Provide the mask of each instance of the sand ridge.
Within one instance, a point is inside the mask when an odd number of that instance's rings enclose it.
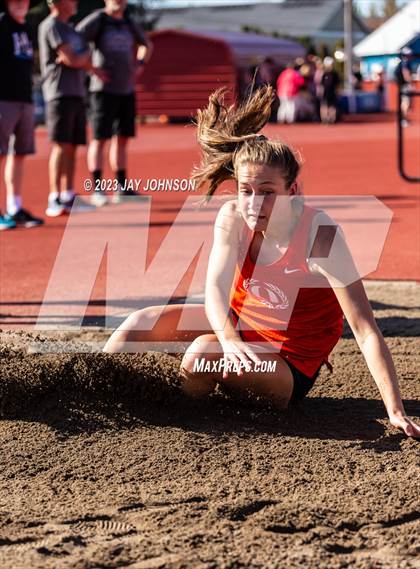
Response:
[[[309,397],[298,408],[280,413],[249,400],[231,398],[220,390],[203,402],[190,402],[179,392],[179,358],[153,353],[114,356],[96,353],[33,354],[34,339],[57,343],[77,340],[64,335],[50,338],[25,332],[3,332],[0,336],[0,440],[0,562],[2,567],[71,568],[125,567],[136,568],[260,568],[301,567],[420,568],[420,446],[389,426],[381,400],[355,342],[347,331],[333,353],[334,374],[324,369]],[[420,417],[420,382],[418,286],[413,283],[370,283],[367,288],[379,325],[394,356],[407,413]],[[84,330],[77,341],[103,340],[104,330]]]

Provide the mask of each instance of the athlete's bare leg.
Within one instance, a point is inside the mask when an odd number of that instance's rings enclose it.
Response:
[[[195,397],[204,395],[212,392],[217,382],[239,391],[249,391],[272,402],[280,409],[285,409],[290,401],[293,389],[293,376],[287,363],[276,353],[257,353],[261,360],[272,363],[271,371],[243,370],[242,376],[231,370],[227,379],[223,379],[221,371],[212,371],[206,372],[196,371],[200,361],[210,362],[210,368],[214,361],[216,368],[224,354],[215,334],[205,334],[196,338],[186,352],[181,363],[181,371],[184,377],[183,389],[187,394]]]
[[[141,351],[146,347],[141,343],[152,342],[191,342],[198,336],[212,331],[204,310],[204,304],[174,304],[173,305],[148,307],[133,313],[116,329],[107,342],[104,348],[105,352],[113,353],[120,352],[136,352]],[[178,324],[182,316],[185,330],[178,330]]]
[[[222,379],[222,371],[214,372],[196,371],[196,366],[202,357],[207,362],[216,362],[217,366],[223,355],[223,350],[207,319],[203,305],[186,304],[149,307],[138,311],[129,316],[111,336],[105,346],[104,351],[109,353],[124,352],[134,352],[146,348],[144,342],[163,342],[168,341],[191,342],[181,362],[181,372],[184,379],[182,387],[185,393],[196,398],[212,393],[218,381],[233,389],[248,390],[273,402],[280,408],[287,408],[293,389],[293,377],[287,363],[276,353],[258,353],[260,359],[274,363],[274,371],[244,371],[239,377],[236,372],[230,372],[227,379]],[[186,330],[177,330],[182,312],[184,319]]]

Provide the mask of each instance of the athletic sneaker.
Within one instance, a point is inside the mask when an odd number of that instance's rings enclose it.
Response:
[[[12,220],[10,216],[6,214],[2,215],[0,211],[0,231],[10,229],[12,229],[16,227],[16,223]]]
[[[108,204],[108,200],[107,196],[103,193],[98,191],[94,193],[91,197],[91,204],[94,206],[98,207],[102,207]]]
[[[45,212],[46,215],[50,217],[56,217],[67,214],[68,213],[65,206],[64,205],[60,203],[59,198],[58,200],[57,198],[53,200],[49,199],[48,202],[48,206]]]
[[[122,202],[124,197],[134,197],[139,198],[138,202],[139,201],[147,196],[140,195],[140,194],[134,190],[128,189],[130,190],[125,190],[119,189],[118,191],[113,193],[112,198],[112,202],[113,204],[117,204]]]
[[[111,203],[116,204],[118,204],[122,202],[122,194],[121,190],[117,190],[112,193],[111,199]]]
[[[89,203],[79,196],[74,195],[70,200],[64,202],[60,202],[65,208],[69,214],[71,210],[74,213],[80,213],[92,211],[96,209],[96,206],[90,203]],[[77,202],[76,200],[77,197]]]
[[[41,219],[34,216],[29,212],[21,207],[15,214],[9,217],[14,221],[17,226],[28,228],[39,226],[44,224],[44,220]]]

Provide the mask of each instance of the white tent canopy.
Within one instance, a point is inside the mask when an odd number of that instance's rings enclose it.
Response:
[[[405,6],[376,30],[356,45],[354,49],[354,54],[359,57],[386,55],[396,54],[408,43],[420,33],[420,0],[413,0]]]

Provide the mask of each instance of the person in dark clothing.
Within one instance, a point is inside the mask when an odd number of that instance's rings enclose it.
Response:
[[[404,127],[409,125],[408,116],[411,105],[411,98],[406,94],[410,89],[412,80],[410,66],[410,62],[413,56],[412,50],[408,47],[404,47],[401,52],[400,56],[400,60],[395,69],[394,74],[395,80],[401,91],[401,104],[402,124]]]
[[[43,80],[42,88],[47,107],[47,127],[52,146],[49,161],[50,187],[46,216],[55,217],[74,211],[89,211],[93,207],[79,198],[75,202],[74,182],[76,146],[86,144],[85,93],[85,71],[91,71],[102,76],[103,72],[92,65],[91,56],[86,43],[82,37],[68,21],[77,11],[77,2],[73,0],[47,0],[51,13],[41,24],[38,29],[41,69]]]
[[[356,91],[362,91],[363,89],[363,77],[358,64],[354,64],[352,70],[352,81],[353,89]]]
[[[33,50],[29,29],[25,22],[26,15],[29,9],[30,4],[29,0],[7,0],[0,8],[0,75],[1,79],[0,84],[0,167],[3,161],[3,156],[7,156],[5,167],[5,181],[7,192],[7,215],[0,214],[0,230],[13,228],[19,226],[27,228],[42,225],[44,220],[35,217],[22,206],[22,194],[23,168],[25,156],[35,152],[34,138],[34,107],[32,101],[32,84]]]
[[[321,103],[321,119],[323,123],[329,124],[333,124],[337,122],[337,108],[338,100],[337,93],[340,82],[339,76],[337,72],[334,68],[334,59],[330,57],[326,57],[324,60],[324,71],[322,76],[321,83],[323,89]]]
[[[126,190],[126,176],[127,146],[129,139],[135,136],[135,119],[136,113],[135,84],[151,54],[151,46],[142,29],[126,14],[127,0],[105,0],[105,8],[92,13],[78,24],[77,31],[84,37],[85,41],[93,46],[93,60],[95,65],[106,71],[108,78],[106,82],[97,77],[92,77],[90,84],[90,117],[94,136],[88,148],[88,168],[92,175],[95,189],[102,179],[104,146],[107,140],[111,140],[109,155],[109,161],[116,180],[119,191],[114,194],[114,202],[118,202],[123,194],[128,195],[132,192]],[[107,195],[98,191],[91,197],[96,207],[106,205],[108,201]]]

